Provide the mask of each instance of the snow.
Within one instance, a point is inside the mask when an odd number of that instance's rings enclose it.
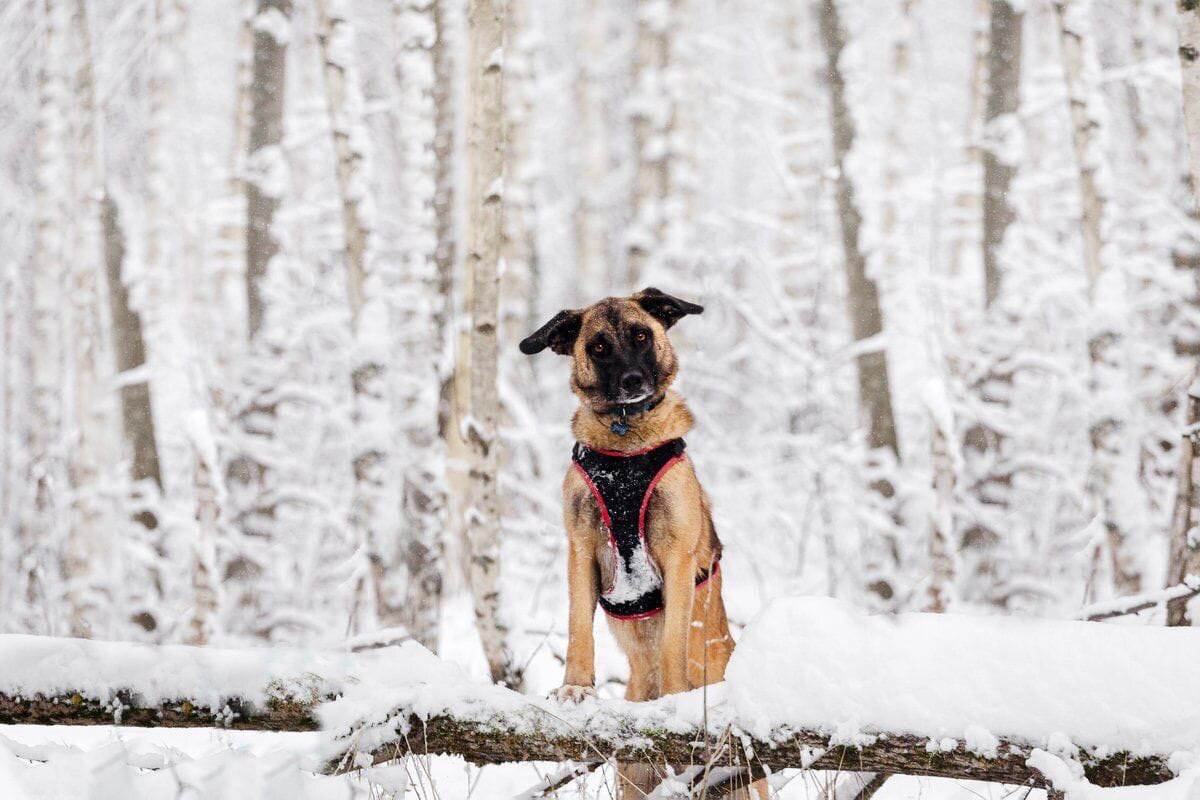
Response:
[[[612,548],[611,557],[613,565],[613,586],[602,595],[607,602],[618,604],[633,601],[663,586],[661,574],[651,559],[644,539],[639,538],[628,560],[622,560],[616,550]]]
[[[654,730],[690,731],[699,728],[707,717],[714,726],[724,707],[724,686],[715,686],[646,703],[633,703],[622,700],[588,700],[578,705],[565,705],[549,699],[525,695],[469,678],[463,670],[442,660],[414,642],[405,642],[395,650],[395,661],[380,672],[364,671],[359,682],[347,685],[343,696],[318,708],[318,716],[329,737],[330,757],[345,750],[347,736],[359,752],[373,750],[408,732],[410,715],[423,719],[446,714],[461,720],[494,725],[519,733],[537,730],[566,736],[577,735],[583,729],[596,741],[628,739],[631,723],[633,731]]]
[[[0,692],[14,696],[78,694],[108,701],[116,690],[129,690],[143,703],[154,705],[187,698],[196,706],[220,711],[231,696],[262,704],[270,695],[309,700],[341,691],[361,671],[377,668],[384,671],[399,668],[396,649],[387,648],[363,653],[306,651],[284,648],[218,648],[171,645],[159,646],[40,636],[0,635]]]
[[[1137,786],[1101,789],[1090,785],[1080,774],[1077,766],[1062,758],[1044,750],[1034,750],[1027,762],[1048,777],[1055,787],[1065,793],[1067,800],[1177,800],[1196,800],[1200,795],[1200,767],[1187,767],[1175,779],[1153,787]]]
[[[271,36],[280,46],[285,46],[290,42],[292,33],[291,24],[287,16],[278,9],[272,7],[265,10],[254,17],[253,28],[256,32],[261,32]]]
[[[644,730],[694,731],[706,724],[718,733],[728,726],[763,739],[781,740],[799,728],[826,732],[832,742],[867,742],[883,731],[927,737],[931,751],[955,749],[960,741],[979,756],[994,757],[1001,736],[1071,765],[1081,749],[1101,755],[1115,751],[1172,756],[1172,766],[1187,767],[1192,752],[1200,752],[1200,690],[1190,676],[1200,654],[1200,637],[1189,631],[1047,620],[926,614],[870,615],[846,603],[822,598],[794,598],[777,601],[748,626],[729,666],[726,683],[646,703],[588,700],[578,705],[565,705],[478,682],[410,641],[398,648],[404,669],[378,685],[369,679],[347,687],[346,694],[318,711],[334,745],[350,736],[357,750],[372,750],[408,731],[410,715],[427,718],[444,714],[517,732],[544,731],[578,735],[581,730],[600,742]]]
[[[789,598],[774,602],[748,626],[728,666],[729,700],[739,726],[759,737],[779,736],[789,728],[811,728],[831,733],[896,731],[934,739],[949,737],[966,741],[972,750],[992,749],[995,735],[1020,739],[1038,747],[1060,749],[1064,743],[1100,750],[1130,750],[1136,754],[1200,750],[1200,685],[1194,679],[1194,665],[1200,662],[1200,638],[1194,631],[1065,621],[914,613],[872,616],[844,602],[821,598]]]
[[[411,714],[424,719],[445,714],[518,732],[534,730],[570,735],[584,731],[600,745],[646,731],[734,730],[769,739],[801,727],[826,732],[833,741],[862,741],[883,730],[927,737],[931,752],[964,745],[981,756],[995,755],[999,735],[1029,743],[1032,765],[1044,770],[1072,796],[1087,800],[1131,795],[1089,786],[1073,759],[1080,748],[1169,754],[1181,777],[1154,789],[1140,787],[1138,797],[1193,799],[1200,745],[1200,691],[1189,677],[1200,653],[1200,638],[1190,631],[1048,620],[925,614],[871,615],[841,601],[802,597],[776,601],[748,626],[729,666],[726,683],[645,703],[588,700],[576,706],[524,695],[478,680],[413,642],[361,653],[142,645],[15,635],[0,637],[0,690],[10,694],[81,692],[104,698],[113,687],[129,688],[148,703],[189,697],[215,708],[232,694],[261,702],[273,683],[294,697],[337,692],[342,696],[316,709],[325,733],[305,736],[303,746],[249,753],[223,744],[184,755],[118,739],[95,741],[87,752],[0,739],[0,786],[23,787],[35,772],[19,769],[31,761],[62,767],[36,777],[36,796],[66,797],[83,785],[110,787],[132,797],[163,797],[168,774],[180,776],[198,787],[196,797],[218,797],[233,777],[262,789],[255,797],[353,796],[352,784],[310,774],[321,761],[348,748],[362,754],[408,732]],[[368,771],[375,785],[397,793],[412,776],[396,769],[387,774]]]

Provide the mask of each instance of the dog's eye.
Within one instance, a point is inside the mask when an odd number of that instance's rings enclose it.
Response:
[[[646,331],[640,331],[635,334],[635,341],[639,342],[645,342],[648,337]]]
[[[598,355],[603,355],[606,349],[604,342],[598,342],[592,345],[592,352]]]

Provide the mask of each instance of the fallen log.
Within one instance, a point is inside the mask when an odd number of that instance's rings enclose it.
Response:
[[[308,732],[320,730],[320,725],[314,714],[316,703],[299,701],[285,696],[269,697],[265,703],[234,697],[225,698],[216,708],[202,705],[196,700],[184,698],[149,703],[128,690],[118,690],[104,697],[86,697],[78,692],[46,695],[16,696],[0,693],[0,724],[59,725],[119,725],[154,728],[219,728],[281,732]]]
[[[919,775],[1042,786],[1041,774],[1025,763],[1034,745],[1001,739],[994,758],[971,752],[964,741],[940,741],[933,748],[927,740],[912,735],[878,734],[873,742],[831,744],[829,736],[813,731],[796,731],[781,741],[764,742],[748,736],[726,736],[710,731],[710,741],[722,744],[706,749],[702,730],[669,731],[641,725],[636,715],[620,720],[620,713],[596,713],[597,724],[565,732],[554,725],[538,731],[523,724],[506,728],[499,720],[481,721],[440,715],[424,718],[410,713],[395,738],[370,752],[370,763],[378,764],[408,755],[457,755],[476,765],[516,762],[578,762],[594,764],[609,759],[679,765],[698,764],[745,768],[752,780],[774,771],[793,768]],[[204,727],[282,732],[319,731],[318,704],[278,696],[262,703],[232,698],[216,710],[187,699],[148,704],[124,690],[104,699],[74,693],[51,696],[15,697],[0,693],[0,724],[69,725],[121,725],[143,727]],[[1165,756],[1139,757],[1119,753],[1103,756],[1078,756],[1088,781],[1100,787],[1160,783],[1173,777]],[[330,761],[327,772],[344,772],[365,765],[362,759],[342,754]]]
[[[1030,785],[1046,783],[1028,759],[1047,752],[1075,764],[1093,785],[1105,787],[1161,783],[1175,776],[1167,763],[1175,752],[1200,752],[1200,691],[1191,673],[1200,656],[1200,638],[1190,631],[1015,618],[919,614],[873,615],[834,600],[802,598],[777,602],[747,627],[726,673],[728,683],[644,703],[606,701],[567,706],[469,682],[429,654],[409,649],[414,682],[393,682],[382,689],[350,686],[344,696],[317,711],[339,749],[330,753],[329,770],[346,770],[408,754],[458,754],[473,762],[623,760],[687,766],[710,764],[762,773],[790,768],[919,775]]]
[[[409,754],[451,754],[477,764],[532,761],[594,765],[611,759],[702,768],[705,782],[732,785],[789,768],[930,776],[1040,786],[1047,781],[1033,764],[1071,763],[1095,786],[1154,785],[1174,777],[1167,761],[1177,752],[1200,752],[1200,690],[1190,673],[1200,658],[1200,641],[1192,631],[1076,622],[915,614],[871,615],[832,600],[800,599],[777,602],[745,630],[724,683],[646,703],[607,700],[565,705],[477,682],[414,643],[360,653],[156,646],[23,636],[0,636],[0,724],[120,725],[324,732],[317,761],[327,772],[342,772]]]
[[[871,743],[832,743],[828,735],[813,731],[795,731],[782,741],[765,742],[744,736],[729,736],[720,749],[706,750],[701,732],[630,729],[627,738],[610,734],[612,718],[606,718],[601,730],[581,729],[569,734],[552,728],[544,731],[512,730],[497,724],[458,719],[444,715],[425,718],[411,714],[402,726],[404,732],[369,752],[369,764],[379,764],[409,755],[457,755],[476,765],[536,761],[547,762],[612,760],[681,766],[711,763],[725,767],[743,767],[751,771],[751,780],[783,769],[802,768],[820,770],[872,772],[961,779],[1045,787],[1043,776],[1026,762],[1035,745],[1002,738],[993,757],[972,752],[964,741],[942,742],[931,748],[927,739],[905,734],[878,734]],[[1126,752],[1103,755],[1078,755],[1087,780],[1096,786],[1107,787],[1161,783],[1174,777],[1165,756],[1133,756]],[[329,761],[328,772],[345,772],[366,765],[367,761],[349,750]]]

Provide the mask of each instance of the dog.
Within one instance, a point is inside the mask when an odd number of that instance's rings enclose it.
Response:
[[[684,317],[702,313],[703,307],[649,287],[630,297],[604,299],[585,308],[561,311],[518,345],[527,356],[547,350],[572,357],[571,389],[580,402],[571,426],[577,441],[563,485],[563,514],[568,540],[569,635],[563,684],[551,696],[565,703],[595,696],[593,619],[598,603],[606,611],[611,629],[631,665],[625,698],[639,702],[721,681],[734,648],[722,599],[721,545],[711,518],[710,503],[684,450],[683,436],[693,428],[693,416],[673,386],[679,362],[666,332]],[[620,765],[622,795],[648,793],[658,783],[649,765]]]

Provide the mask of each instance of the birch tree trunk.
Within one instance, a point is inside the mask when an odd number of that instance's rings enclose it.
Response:
[[[1010,163],[1012,142],[1019,132],[1023,14],[1008,0],[991,0],[986,64],[987,90],[980,147],[982,166],[982,251],[984,294],[985,320],[999,329],[1011,328],[1011,320],[998,316],[997,303],[1002,293],[1004,267],[1000,256],[1005,237],[1016,216],[1007,196],[1018,165]],[[961,534],[966,572],[982,578],[995,572],[995,550],[1001,539],[1000,524],[1008,505],[1012,482],[1011,470],[1006,461],[1004,438],[999,426],[988,422],[981,413],[967,428],[962,439],[974,507],[968,517],[972,521]],[[989,346],[999,338],[989,335],[983,347],[990,360],[987,370],[972,382],[971,389],[993,419],[1008,408],[1012,382],[1009,352]],[[1004,599],[990,592],[988,599],[999,602]],[[984,587],[993,581],[983,580]]]
[[[1179,54],[1181,67],[1183,108],[1189,153],[1189,167],[1194,203],[1200,195],[1200,3],[1195,0],[1179,0],[1177,4],[1177,18],[1179,41]]]
[[[192,575],[192,590],[194,602],[189,614],[186,642],[193,645],[206,645],[216,631],[218,606],[216,563],[216,551],[221,513],[220,490],[215,478],[217,462],[215,448],[204,447],[212,440],[207,437],[198,437],[200,441],[192,440],[196,535],[195,551]]]
[[[1000,257],[1000,250],[1006,233],[1016,215],[1008,199],[1009,188],[1016,171],[1016,165],[1008,162],[1004,146],[1012,137],[1019,123],[1016,117],[1020,101],[1023,14],[1008,0],[991,0],[990,43],[987,57],[988,87],[985,109],[983,161],[983,249],[985,306],[991,307],[1000,296],[1003,273]]]
[[[848,171],[848,162],[855,140],[854,120],[848,105],[840,60],[847,41],[835,0],[817,0],[817,18],[822,48],[825,55],[836,184],[836,205],[841,231],[848,309],[853,337],[862,349],[856,357],[860,413],[867,430],[867,446],[872,451],[887,451],[891,458],[899,460],[899,446],[891,400],[886,348],[882,338],[884,323],[875,280],[867,274],[866,258],[859,241],[862,218],[856,202],[853,181]],[[865,566],[868,588],[886,602],[896,594],[888,570],[882,562],[890,557],[893,565],[899,554],[893,541],[874,550],[891,554],[880,558],[870,557]],[[871,488],[879,497],[884,507],[889,506],[895,491],[891,481],[883,478],[871,481]]]
[[[635,170],[632,203],[632,223],[627,234],[627,284],[632,291],[644,281],[646,265],[664,245],[666,234],[666,204],[670,191],[670,140],[675,113],[667,85],[666,73],[671,59],[671,25],[675,23],[676,0],[635,0],[636,26],[632,122],[634,135]]]
[[[986,105],[992,0],[975,0],[972,31],[970,79],[964,128],[965,164],[970,173],[982,172],[982,153],[984,145],[984,110]],[[976,236],[983,233],[968,221],[981,216],[982,194],[966,183],[955,195],[956,217],[964,222],[957,225],[951,244],[951,266],[963,263],[964,253],[976,244]]]
[[[499,336],[506,341],[521,339],[527,330],[534,330],[541,324],[539,294],[542,284],[538,274],[541,268],[536,231],[538,220],[538,176],[543,168],[535,154],[540,143],[535,138],[535,111],[542,99],[538,95],[537,70],[540,45],[532,31],[531,7],[527,0],[506,0],[508,23],[513,33],[506,46],[504,79],[506,172],[504,178],[504,234],[500,254],[505,266],[499,289],[503,316],[499,322]]]
[[[1124,425],[1111,399],[1112,387],[1122,385],[1124,377],[1117,362],[1121,334],[1111,323],[1115,310],[1099,307],[1098,301],[1112,302],[1100,296],[1106,268],[1102,253],[1103,243],[1104,199],[1097,181],[1098,160],[1102,157],[1097,141],[1098,123],[1088,104],[1090,88],[1085,78],[1087,49],[1081,29],[1085,16],[1079,0],[1056,0],[1054,7],[1058,18],[1072,129],[1072,139],[1078,174],[1083,258],[1094,319],[1088,346],[1090,365],[1088,380],[1088,396],[1100,408],[1092,413],[1090,425],[1091,455],[1087,486],[1090,513],[1098,516],[1104,525],[1114,587],[1119,595],[1134,594],[1140,591],[1141,576],[1128,551],[1127,534],[1117,516],[1113,495],[1114,474],[1121,456],[1121,441]]]
[[[104,466],[113,455],[111,404],[106,397],[109,376],[100,372],[105,356],[100,284],[103,267],[102,201],[105,194],[102,162],[100,117],[95,100],[92,44],[85,0],[75,0],[71,22],[72,44],[77,51],[77,64],[74,77],[75,112],[73,151],[75,156],[73,193],[77,209],[69,282],[71,334],[73,416],[77,433],[69,464],[72,492],[73,517],[65,567],[73,636],[89,636],[98,593],[106,591],[96,580],[111,573],[95,561],[112,548],[106,548],[102,539],[108,524],[106,503],[99,486]]]
[[[499,404],[497,380],[498,264],[503,235],[505,146],[504,95],[504,49],[506,45],[507,21],[504,0],[470,0],[468,7],[469,67],[469,106],[467,128],[467,157],[470,170],[466,267],[470,279],[469,388],[469,413],[462,426],[468,447],[468,501],[464,519],[469,550],[469,576],[483,648],[493,679],[515,687],[521,682],[506,645],[507,628],[502,618],[500,576],[501,534],[498,488],[499,442],[497,431]]]
[[[247,263],[247,203],[248,189],[246,184],[255,38],[255,0],[238,0],[238,9],[243,14],[238,37],[232,121],[227,158],[227,202],[221,204],[222,218],[218,231],[220,260],[216,279],[208,283],[210,302],[217,304],[237,291],[246,292],[245,277],[242,273]],[[216,360],[224,367],[229,366],[244,349],[245,336],[241,334],[241,326],[235,315],[210,316],[221,328],[222,335],[216,351]]]
[[[826,57],[834,157],[837,172],[836,197],[841,229],[847,285],[848,308],[855,342],[864,342],[883,334],[883,318],[875,280],[867,274],[865,258],[859,244],[862,219],[856,203],[853,183],[847,169],[847,160],[854,145],[855,131],[853,119],[846,98],[844,81],[839,63],[845,44],[845,35],[839,16],[836,0],[819,0],[818,18],[823,49]],[[868,344],[868,351],[859,353],[856,359],[860,405],[864,419],[868,426],[868,444],[873,449],[888,449],[898,459],[899,449],[890,393],[887,359],[883,342]]]
[[[149,382],[143,373],[146,359],[140,316],[132,307],[123,274],[126,245],[117,203],[108,192],[99,109],[96,103],[94,78],[91,74],[79,76],[77,90],[86,115],[92,122],[92,143],[80,151],[95,160],[94,184],[87,192],[97,208],[101,252],[106,283],[112,352],[119,390],[123,433],[130,460],[130,477],[133,483],[152,482],[156,491],[161,492],[162,482],[151,407]],[[88,72],[91,72],[91,39],[86,0],[76,0],[75,23],[81,39]],[[147,528],[155,528],[158,522],[151,511],[144,509],[133,516]]]
[[[244,172],[245,210],[245,289],[247,300],[247,338],[252,348],[265,320],[266,306],[260,284],[281,246],[273,228],[287,177],[288,166],[282,146],[285,120],[286,72],[287,50],[292,34],[292,0],[255,0],[255,12],[250,24],[253,34],[248,106],[247,154]],[[233,452],[225,467],[225,481],[237,507],[233,511],[240,527],[257,536],[270,537],[276,502],[269,492],[271,462],[277,453],[271,444],[275,434],[277,400],[269,398],[269,390],[256,384],[262,378],[249,372],[242,377],[250,396],[241,400],[232,413],[235,419]],[[259,589],[252,579],[263,569],[254,558],[238,555],[225,570],[226,578],[248,581],[241,604],[256,607]]]
[[[124,435],[130,455],[130,478],[135,483],[152,482],[158,492],[163,488],[152,410],[150,386],[145,374],[146,354],[140,315],[132,306],[123,274],[126,245],[117,202],[106,193],[102,201],[102,225],[104,233],[104,252],[114,359],[118,378]],[[158,522],[150,511],[145,510],[134,515],[146,527],[155,528]]]
[[[59,303],[66,290],[66,241],[64,221],[70,218],[65,190],[70,186],[66,103],[69,92],[65,72],[68,11],[62,0],[44,0],[45,16],[42,65],[38,80],[39,98],[37,157],[36,237],[31,284],[33,319],[30,359],[32,422],[28,444],[28,484],[33,487],[31,504],[22,523],[26,593],[29,600],[49,604],[57,587],[48,586],[48,578],[59,564],[71,520],[62,500],[70,490],[65,445],[65,406],[62,395],[66,377],[65,363],[66,333]]]
[[[357,74],[351,59],[354,49],[353,32],[339,5],[327,0],[316,0],[318,39],[323,61],[327,104],[336,162],[336,175],[342,213],[343,251],[354,363],[351,375],[354,407],[352,417],[354,426],[352,463],[354,488],[349,521],[353,538],[370,565],[358,579],[350,627],[353,632],[358,612],[367,605],[368,587],[375,601],[373,610],[385,612],[389,618],[380,620],[386,628],[400,624],[391,606],[380,599],[382,572],[394,561],[384,551],[385,531],[379,514],[384,502],[384,477],[389,469],[387,444],[390,439],[387,422],[384,360],[376,350],[379,331],[363,332],[364,309],[367,303],[368,253],[370,230],[362,203],[367,181],[362,169],[367,157],[361,135],[363,121]],[[389,544],[397,544],[393,535]]]
[[[1189,576],[1200,576],[1200,453],[1200,384],[1194,380],[1187,393],[1185,426],[1178,470],[1178,487],[1171,526],[1167,586],[1177,585]],[[1183,108],[1188,145],[1190,178],[1194,211],[1200,204],[1197,200],[1200,195],[1200,3],[1195,0],[1181,0],[1177,5]],[[1187,598],[1167,603],[1167,624],[1173,626],[1188,626],[1200,621],[1193,618]]]
[[[429,315],[414,312],[411,301],[400,311],[404,329],[426,330],[430,334],[405,350],[405,363],[419,365],[405,377],[401,400],[405,415],[412,420],[403,433],[411,455],[402,470],[401,509],[404,531],[399,553],[404,581],[398,587],[383,574],[383,564],[375,564],[377,584],[386,590],[379,597],[381,619],[398,616],[411,636],[433,651],[437,649],[443,578],[442,533],[447,517],[445,425],[441,409],[447,368],[447,314],[453,291],[454,247],[451,190],[454,126],[451,102],[453,75],[449,61],[447,25],[440,0],[408,0],[394,5],[397,42],[396,78],[400,89],[400,129],[406,136],[401,183],[414,188],[405,199],[405,221],[412,226],[404,244],[407,267],[404,279],[413,292],[428,299]],[[416,231],[434,231],[433,238],[417,235]],[[430,192],[417,191],[414,187],[430,187]]]
[[[0,482],[0,526],[16,535],[6,537],[0,544],[0,573],[10,577],[0,584],[0,599],[10,608],[16,609],[20,601],[18,587],[14,587],[12,578],[20,575],[23,540],[22,516],[25,510],[26,476],[23,460],[26,456],[25,445],[28,441],[30,420],[27,387],[28,322],[27,287],[28,277],[14,259],[4,265],[0,274],[0,312],[3,324],[0,328],[0,365],[3,369],[3,427],[0,431]]]
[[[1182,439],[1178,475],[1178,486],[1172,518],[1170,534],[1170,550],[1166,583],[1168,587],[1182,584],[1188,577],[1200,577],[1200,487],[1200,381],[1194,379],[1188,390],[1186,402],[1186,423]],[[1189,626],[1200,620],[1194,619],[1190,606],[1195,598],[1185,597],[1167,602],[1167,626]]]
[[[579,156],[580,184],[591,189],[579,192],[574,217],[577,257],[582,285],[589,296],[607,283],[607,243],[612,234],[606,213],[607,193],[600,189],[608,184],[610,149],[604,133],[606,126],[604,87],[605,83],[600,66],[608,50],[610,34],[608,5],[584,2],[581,10],[584,15],[580,25],[578,67],[574,83],[575,105],[578,117],[577,143]]]
[[[933,505],[930,516],[929,541],[930,577],[928,588],[926,610],[939,613],[944,612],[951,597],[955,575],[954,510],[956,479],[955,463],[949,445],[953,431],[944,430],[940,419],[934,414],[931,419],[931,458],[933,470]]]
[[[336,162],[336,173],[342,211],[343,241],[347,293],[352,332],[357,334],[365,300],[366,262],[368,231],[360,201],[365,188],[361,169],[364,159],[363,144],[356,131],[362,123],[360,102],[353,66],[347,61],[354,49],[353,33],[348,24],[341,7],[328,0],[316,0],[318,33],[317,37],[324,64],[326,98]]]
[[[284,125],[283,113],[286,81],[286,59],[287,37],[277,38],[289,29],[293,0],[258,0],[254,24],[254,47],[246,189],[246,282],[248,325],[248,337],[253,340],[263,324],[265,306],[259,284],[267,272],[270,261],[280,249],[272,229],[273,220],[280,203],[278,182],[284,166],[281,147]]]

